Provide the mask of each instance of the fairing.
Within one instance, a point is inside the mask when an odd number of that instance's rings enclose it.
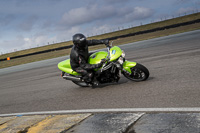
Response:
[[[112,61],[116,60],[121,56],[122,52],[122,51],[119,47],[115,46],[111,48],[110,51],[110,61]]]
[[[62,71],[72,75],[80,75],[80,74],[76,72],[71,69],[70,60],[71,59],[66,59],[68,60],[65,60],[61,62],[58,64],[58,68]]]
[[[125,61],[123,64],[123,69],[124,69],[129,72],[132,73],[131,70],[132,67],[136,66],[137,63],[135,62]]]

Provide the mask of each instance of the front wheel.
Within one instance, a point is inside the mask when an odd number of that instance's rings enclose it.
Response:
[[[133,81],[136,81],[137,82],[146,80],[149,76],[149,72],[147,68],[144,66],[138,63],[137,62],[136,66],[132,67],[131,70],[131,75],[127,74],[128,73],[123,73],[124,76],[129,79]]]

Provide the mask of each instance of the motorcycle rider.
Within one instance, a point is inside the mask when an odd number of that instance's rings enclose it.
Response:
[[[96,64],[89,64],[88,61],[89,56],[93,53],[91,53],[88,52],[88,46],[91,46],[99,44],[106,44],[104,45],[109,46],[109,40],[87,40],[85,36],[79,32],[72,37],[74,46],[73,44],[73,46],[70,55],[70,60],[71,68],[75,71],[79,73],[83,76],[83,80],[88,83],[92,81],[93,74],[91,70],[101,67],[105,61],[106,60],[102,60],[100,63]]]

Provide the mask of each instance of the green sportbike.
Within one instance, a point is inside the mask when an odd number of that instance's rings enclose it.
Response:
[[[70,80],[74,83],[82,87],[95,86],[99,85],[100,84],[111,83],[118,82],[120,78],[121,74],[122,74],[127,78],[133,81],[139,82],[140,81],[145,81],[149,76],[149,72],[147,68],[139,63],[127,61],[125,58],[125,54],[123,50],[122,50],[117,46],[112,46],[112,43],[111,46],[107,46],[107,52],[105,51],[101,51],[93,53],[89,58],[88,61],[89,64],[96,64],[100,63],[102,59],[106,60],[106,61],[102,66],[101,68],[96,69],[92,70],[94,75],[91,83],[84,82],[81,75],[71,69],[70,60],[70,59],[65,60],[59,63],[58,67],[62,72],[61,76],[66,80]]]

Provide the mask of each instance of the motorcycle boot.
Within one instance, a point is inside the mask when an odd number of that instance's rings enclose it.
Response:
[[[87,83],[88,83],[92,82],[93,74],[92,72],[88,72],[87,74],[83,76],[83,80]]]

